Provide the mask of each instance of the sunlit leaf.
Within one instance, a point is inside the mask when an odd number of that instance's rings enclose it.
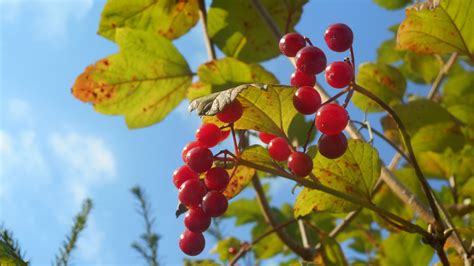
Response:
[[[344,255],[344,253],[340,245],[332,238],[327,237],[322,239],[322,244],[323,248],[321,254],[322,252],[322,259],[324,263],[324,265],[329,266],[339,266],[348,265],[348,263]]]
[[[227,238],[219,241],[216,246],[213,250],[213,253],[217,253],[219,256],[219,260],[222,261],[227,261],[233,258],[234,256],[233,254],[229,252],[230,247],[231,248],[235,248],[233,249],[238,250],[240,249],[240,240],[234,237],[229,237]]]
[[[229,174],[230,178],[230,181],[225,190],[223,193],[229,200],[237,195],[249,184],[255,173],[255,169],[249,168],[244,166],[238,165],[236,169],[231,169],[227,170]]]
[[[452,122],[441,123],[433,124],[425,126],[420,129],[413,135],[412,139],[412,143],[413,147],[417,153],[427,151],[440,152],[444,151],[448,147],[456,151],[460,150],[463,146],[465,142],[465,139],[460,128],[456,123]]]
[[[162,0],[158,1],[154,0],[108,0],[103,10],[98,32],[98,34],[111,40],[115,40],[115,33],[118,28],[127,28],[139,30],[145,30],[155,34],[158,34],[169,39],[174,39],[179,37],[189,31],[197,22],[199,18],[198,11],[198,0],[182,0],[178,1],[172,0]]]
[[[390,10],[394,10],[403,8],[406,5],[411,3],[413,1],[411,0],[372,0],[380,6],[386,9]]]
[[[84,72],[76,80],[71,92],[75,97],[83,101],[92,103],[97,112],[110,115],[123,115],[129,128],[138,128],[152,125],[160,121],[182,101],[191,82],[192,75],[187,63],[183,57],[170,41],[163,37],[146,32],[127,29],[117,29],[116,41],[120,47],[120,52],[99,61],[93,65],[88,66]]]
[[[434,251],[430,246],[421,244],[421,237],[415,234],[403,233],[397,234],[392,234],[386,239],[382,243],[382,251],[383,256],[380,256],[381,266],[403,265],[428,265],[434,253]]]
[[[418,54],[410,51],[406,51],[403,56],[403,63],[399,67],[399,69],[404,76],[408,79],[414,82],[419,83],[426,84],[431,83],[434,81],[443,65],[443,63],[441,59],[434,56],[435,55]]]
[[[214,260],[210,259],[196,260],[184,259],[183,264],[185,266],[219,266],[220,264],[215,262]]]
[[[402,52],[395,49],[396,43],[397,42],[393,39],[389,39],[381,43],[381,44],[377,50],[377,61],[383,63],[389,64],[394,63],[402,59]]]

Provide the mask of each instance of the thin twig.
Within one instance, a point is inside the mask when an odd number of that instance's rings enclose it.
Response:
[[[198,1],[199,7],[199,15],[203,26],[204,38],[208,55],[209,60],[215,60],[216,58],[216,54],[214,46],[210,38],[207,27],[207,15],[205,3],[205,0],[200,0]]]
[[[458,56],[458,52],[454,52],[450,57],[446,63],[442,67],[435,80],[427,97],[429,99],[433,99],[436,95],[440,88],[443,81],[456,61]]]

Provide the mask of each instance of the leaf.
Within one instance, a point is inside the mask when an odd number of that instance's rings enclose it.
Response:
[[[413,53],[415,52],[406,51],[403,56],[404,61],[399,67],[399,69],[404,76],[414,82],[424,84],[428,84],[433,82],[436,78],[443,64],[442,60],[432,55],[421,54]]]
[[[323,248],[321,253],[322,257],[322,261],[323,261],[325,266],[335,266],[348,265],[348,263],[344,255],[344,253],[341,247],[338,242],[337,243],[334,239],[327,237],[326,237],[322,239],[322,244]]]
[[[213,249],[212,253],[217,253],[219,256],[219,260],[222,261],[227,261],[231,260],[234,256],[229,251],[230,248],[234,248],[239,251],[240,245],[240,240],[234,237],[228,237],[228,238],[218,241],[217,246]]]
[[[185,266],[217,266],[221,265],[215,262],[215,261],[211,259],[193,260],[188,259],[184,259],[183,264]]]
[[[229,205],[228,209],[224,215],[224,218],[235,218],[235,225],[238,226],[250,223],[258,222],[263,219],[258,203],[255,199],[239,199],[231,202]]]
[[[292,101],[293,95],[296,89],[292,87],[280,85],[262,84],[245,84],[230,89],[193,100],[190,104],[188,110],[191,111],[195,110],[200,115],[213,116],[224,108],[225,105],[231,102],[235,99],[238,99],[242,105],[244,110],[243,116],[234,124],[235,129],[253,130],[270,133],[282,137],[286,137],[289,126],[297,112],[293,105]],[[214,117],[205,117],[203,121],[214,123],[219,126],[224,126],[224,124]]]
[[[298,113],[293,119],[289,127],[288,134],[289,143],[296,147],[298,146],[302,146],[305,144],[307,137],[307,133],[309,129],[314,122],[314,119],[306,120],[304,115]],[[308,143],[310,143],[316,138],[317,130],[313,127]]]
[[[267,259],[279,254],[283,252],[285,248],[284,243],[278,238],[277,234],[272,234],[260,240],[257,244],[253,245],[252,249],[255,254],[256,259],[261,260]],[[265,223],[258,223],[252,230],[251,235],[252,233],[252,239],[255,239],[272,228]]]
[[[402,52],[395,49],[396,43],[395,39],[390,39],[383,42],[382,43],[377,50],[377,61],[381,63],[384,63],[389,64],[394,63],[402,59]]]
[[[474,125],[474,117],[471,115],[474,111],[474,72],[463,72],[465,71],[448,76],[449,77],[443,88],[443,96],[442,101],[443,105],[447,107],[448,111],[461,121],[467,124]]]
[[[210,36],[216,45],[222,50],[225,55],[237,58],[245,62],[258,62],[270,59],[279,55],[278,43],[272,33],[267,26],[250,0],[214,0],[208,13],[208,28]],[[286,32],[286,27],[288,27],[288,32],[294,31],[294,27],[300,18],[304,4],[308,2],[307,0],[283,1],[263,0],[261,2],[277,25],[281,32]]]
[[[381,266],[403,265],[428,265],[434,253],[433,249],[427,245],[423,245],[419,236],[415,234],[403,233],[397,234],[392,234],[386,239],[382,243],[382,250],[383,256],[380,256]]]
[[[413,1],[409,0],[373,0],[375,3],[384,8],[390,10],[394,10],[403,8],[406,5],[411,3]]]
[[[188,98],[192,100],[193,99],[207,95],[240,85],[240,84],[251,83],[266,83],[275,84],[279,83],[275,76],[266,70],[261,66],[257,64],[247,64],[234,58],[227,57],[221,59],[208,62],[199,66],[197,73],[199,81],[192,85],[188,93]]]
[[[235,173],[233,169],[226,170],[229,172],[230,179],[229,183],[223,193],[229,200],[237,195],[249,184],[255,173],[255,169],[249,168],[244,166],[238,165],[235,171]]]
[[[392,105],[400,102],[406,90],[406,82],[402,74],[395,68],[389,65],[381,63],[364,63],[359,66],[359,72],[357,76],[357,83],[373,93],[386,103]],[[356,92],[353,97],[353,103],[363,111],[374,112],[384,111],[379,105],[367,97]]]
[[[416,153],[427,151],[442,152],[449,147],[455,151],[459,151],[463,147],[465,143],[465,139],[459,126],[453,122],[447,122],[445,123],[440,123],[429,125],[423,127],[414,134],[411,140],[412,141],[412,145]]]
[[[397,37],[397,47],[404,49],[408,49],[418,53],[441,54],[456,52],[468,55],[472,61],[474,50],[474,7],[473,0],[445,0],[443,1],[435,1],[428,3],[417,4],[406,9],[406,18],[400,25]],[[432,4],[436,2],[440,4]]]
[[[328,159],[318,153],[313,162],[313,173],[321,184],[344,193],[363,198],[369,199],[374,185],[380,175],[381,165],[377,151],[371,145],[359,140],[348,140],[348,148],[345,154],[336,160]],[[304,216],[314,211],[325,211],[337,213],[352,211],[356,206],[352,203],[320,191],[304,188],[297,197],[294,208],[294,213],[295,217]]]
[[[127,28],[139,30],[145,30],[162,36],[169,39],[175,39],[188,32],[197,22],[199,18],[198,12],[199,8],[198,4],[198,0],[182,0],[178,1],[172,0],[136,0],[132,1],[126,0],[108,0],[103,10],[99,26],[98,34],[110,40],[114,40],[117,28]]]
[[[0,265],[11,266],[26,266],[29,264],[25,262],[16,254],[16,253],[13,249],[2,240],[0,238]]]
[[[81,101],[92,103],[97,112],[110,115],[123,115],[129,128],[138,128],[152,125],[160,121],[182,101],[191,82],[192,75],[188,65],[183,57],[170,41],[162,37],[146,32],[127,29],[117,29],[116,40],[121,49],[119,53],[100,60],[96,63],[87,67],[85,71],[76,80],[72,90],[73,95]]]

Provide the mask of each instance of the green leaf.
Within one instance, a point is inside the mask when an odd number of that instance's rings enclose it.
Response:
[[[258,62],[270,59],[279,55],[278,42],[269,29],[250,0],[231,1],[227,0],[214,0],[208,13],[208,28],[210,36],[216,45],[228,56],[237,58],[245,62]],[[264,0],[260,2],[268,11],[270,15],[282,32],[286,32],[286,27],[288,27],[288,32],[294,31],[294,27],[299,20],[303,9],[303,5],[307,3],[307,0],[282,1]]]
[[[403,233],[397,234],[392,234],[386,239],[382,243],[382,252],[383,256],[380,256],[381,266],[403,265],[428,265],[434,253],[433,249],[430,246],[422,244],[419,236],[415,234]]]
[[[198,12],[199,8],[197,0],[187,0],[183,1],[167,0],[136,0],[132,1],[128,0],[108,0],[104,8],[100,22],[98,34],[108,39],[113,40],[116,38],[115,33],[118,28],[126,28],[149,31],[150,33],[157,34],[169,39],[175,39],[188,32],[197,22],[199,18]]]
[[[284,244],[278,237],[275,233],[264,238],[252,247],[252,251],[253,250],[257,259],[261,260],[270,258],[283,252],[285,248]],[[252,230],[251,235],[252,233],[252,239],[255,239],[272,228],[265,223],[258,223]]]
[[[220,264],[215,262],[215,261],[211,259],[193,260],[188,259],[184,259],[183,264],[185,266],[219,266]]]
[[[453,122],[447,122],[443,123],[440,123],[428,125],[423,127],[414,134],[412,138],[412,144],[414,149],[416,153],[427,151],[439,152],[443,152],[448,147],[455,151],[459,151],[463,147],[465,143],[465,139],[459,126]]]
[[[238,226],[245,224],[258,222],[263,219],[259,206],[256,199],[238,199],[230,202],[228,209],[224,215],[224,218],[236,218],[235,225]]]
[[[289,127],[288,135],[289,143],[290,143],[294,146],[302,146],[305,144],[307,137],[307,133],[309,129],[314,122],[314,120],[313,119],[307,120],[305,119],[305,115],[298,113],[293,119]],[[308,143],[310,143],[315,139],[317,132],[318,131],[314,128],[313,127]]]
[[[191,82],[192,74],[187,63],[183,57],[170,41],[162,37],[148,32],[125,29],[117,29],[116,42],[121,47],[120,52],[99,61],[93,65],[88,66],[85,71],[76,80],[72,90],[74,96],[82,101],[92,103],[97,112],[110,115],[123,115],[129,128],[138,128],[152,125],[160,121],[182,101]]]
[[[454,75],[449,76],[443,88],[443,96],[442,101],[445,106],[450,106],[462,104],[469,105],[474,105],[474,72],[462,72]]]
[[[373,93],[386,103],[392,105],[400,102],[406,90],[406,81],[402,74],[395,68],[389,65],[381,63],[364,63],[359,66],[359,72],[357,76],[357,84],[365,88]],[[367,97],[356,92],[353,97],[353,103],[363,111],[374,112],[384,111],[379,105]]]
[[[258,84],[245,84],[230,89],[193,100],[190,104],[188,110],[191,111],[195,110],[200,115],[206,115],[203,121],[214,123],[219,126],[226,125],[213,116],[223,109],[225,105],[231,102],[235,99],[239,100],[243,107],[244,111],[242,116],[234,125],[235,129],[255,130],[269,133],[286,138],[289,126],[297,112],[293,105],[292,101],[293,95],[296,89],[292,87],[280,85]]]
[[[223,193],[229,200],[237,195],[249,184],[255,173],[255,169],[250,168],[243,166],[239,165],[235,168],[227,170],[229,174],[230,178],[229,184],[227,186]]]
[[[420,3],[406,9],[406,18],[400,25],[397,37],[397,44],[399,48],[411,50],[418,53],[441,54],[456,52],[468,55],[472,61],[474,50],[474,15],[473,0],[445,0],[443,1],[435,1],[428,3]]]
[[[432,83],[436,78],[443,64],[442,60],[432,55],[418,54],[410,51],[406,51],[403,56],[404,61],[399,67],[399,69],[404,76],[414,82],[419,83],[425,84]]]
[[[345,154],[336,160],[327,159],[319,153],[313,161],[314,168],[312,173],[317,177],[317,181],[326,186],[344,193],[363,198],[369,199],[374,185],[380,175],[381,165],[377,151],[371,145],[359,140],[348,140],[348,148]],[[314,211],[325,211],[337,213],[350,211],[358,207],[351,203],[320,191],[304,188],[297,197],[294,208],[294,213],[295,217],[304,216]]]
[[[411,0],[373,0],[375,3],[384,8],[390,10],[394,10],[403,8],[406,5],[411,3],[413,1]]]
[[[261,66],[257,64],[247,64],[234,58],[228,57],[208,62],[199,66],[197,73],[199,81],[192,85],[188,93],[188,97],[190,100],[213,93],[222,91],[229,88],[235,87],[241,84],[250,83],[264,83],[275,84],[279,83],[275,76],[266,70]]]
[[[337,242],[332,238],[327,237],[322,239],[322,244],[323,248],[322,253],[322,259],[324,263],[324,265],[329,266],[335,266],[348,265],[347,261],[344,255],[344,253],[341,247],[338,242]]]
[[[382,43],[377,50],[377,61],[381,63],[384,63],[389,64],[394,63],[402,59],[402,52],[395,49],[396,43],[395,39],[390,39],[383,42]]]
[[[0,265],[11,266],[27,266],[28,264],[21,259],[12,248],[8,245],[1,239],[0,240]]]
[[[212,253],[217,253],[219,256],[219,260],[222,261],[228,261],[230,260],[235,256],[229,252],[230,247],[231,248],[235,248],[237,250],[239,249],[241,244],[239,239],[238,239],[234,237],[229,237],[225,239],[218,242],[216,246],[213,250]]]

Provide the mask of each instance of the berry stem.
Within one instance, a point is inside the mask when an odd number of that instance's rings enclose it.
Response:
[[[238,156],[239,158],[240,154],[237,142],[236,135],[234,127],[234,123],[231,123],[230,125],[233,141],[234,147],[234,151],[236,155],[237,158]]]
[[[331,97],[321,104],[321,107],[325,105],[335,101],[340,97],[346,93],[350,90],[352,90],[349,87],[339,92],[333,96]]]
[[[351,64],[351,65],[353,69],[353,80],[355,83],[355,66],[356,68],[355,61],[355,55],[352,45],[350,48]]]
[[[348,105],[353,95],[354,91],[352,88],[347,95],[343,104],[343,107],[346,108],[347,108]]]
[[[308,37],[304,37],[305,41],[311,46],[314,46],[311,41]]]
[[[315,125],[315,119],[317,118],[314,118],[308,131],[307,132],[306,140],[304,145],[304,149],[303,149],[305,153],[306,153],[310,138]]]

